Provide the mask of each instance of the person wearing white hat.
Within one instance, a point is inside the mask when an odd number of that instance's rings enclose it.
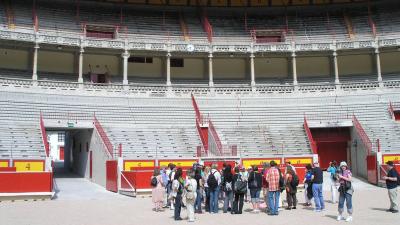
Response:
[[[352,180],[352,174],[350,170],[349,171],[348,166],[346,162],[342,161],[340,164],[338,177],[340,186],[339,187],[339,199],[338,210],[339,216],[338,214],[337,220],[339,221],[344,219],[343,215],[344,209],[344,204],[346,201],[346,206],[348,214],[348,217],[346,218],[346,222],[348,222],[352,221],[353,208],[352,203],[352,196],[354,192],[353,186],[351,182]]]

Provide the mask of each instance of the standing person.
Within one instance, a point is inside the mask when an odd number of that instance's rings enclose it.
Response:
[[[152,190],[152,200],[155,206],[155,211],[157,212],[161,211],[162,206],[164,198],[164,192],[165,188],[163,185],[162,177],[158,168],[155,168],[153,174],[153,175],[151,178],[151,183],[153,187]]]
[[[277,165],[275,161],[271,161],[270,164],[271,168],[268,170],[267,174],[266,179],[268,183],[268,189],[269,187],[268,194],[269,201],[270,213],[267,215],[278,215],[279,200],[280,192],[280,187],[279,183],[280,177],[280,173],[278,170]]]
[[[210,192],[209,187],[207,182],[208,180],[209,175],[211,171],[211,168],[208,166],[204,168],[203,179],[205,195],[205,210],[206,212],[210,212]]]
[[[218,200],[220,187],[221,181],[221,174],[218,172],[216,163],[215,165],[213,163],[211,171],[208,177],[207,181],[210,194],[210,213],[218,213]]]
[[[195,218],[194,205],[196,200],[197,194],[197,182],[195,178],[194,180],[195,174],[196,173],[192,170],[189,170],[188,173],[188,178],[186,182],[185,181],[186,199],[186,206],[188,217],[188,221],[190,222],[194,222]]]
[[[235,173],[235,175],[233,177],[233,190],[235,190],[234,193],[234,200],[232,209],[231,213],[234,214],[242,214],[243,204],[244,206],[244,197],[246,192],[247,194],[247,183],[245,179],[244,178],[243,173],[240,172],[239,167],[235,167],[234,171]],[[239,185],[242,187],[244,186],[243,190],[238,190],[237,187],[238,189],[237,185]]]
[[[285,179],[286,188],[287,198],[288,207],[286,208],[287,210],[296,209],[297,202],[297,198],[296,196],[297,192],[298,178],[294,171],[293,172],[292,167],[287,167],[287,171]]]
[[[175,191],[173,195],[171,195],[172,191],[172,184],[174,180],[177,167],[173,164],[171,163],[169,164],[170,172],[168,174],[169,180],[167,192],[169,188],[169,192],[168,196],[169,202],[166,204],[169,205],[171,210],[174,210],[174,204],[175,194]]]
[[[285,174],[287,174],[287,169],[290,167],[293,171],[296,175],[297,173],[297,172],[295,168],[291,163],[291,161],[286,161]]]
[[[336,195],[338,187],[337,186],[337,174],[336,176],[337,170],[337,165],[336,161],[331,161],[327,170],[328,173],[329,171],[330,177],[330,185],[331,197],[331,201],[334,205],[337,201],[337,197]]]
[[[196,193],[197,193],[196,197],[195,206],[195,213],[197,213],[201,214],[202,212],[202,208],[203,190],[203,181],[201,173],[202,172],[202,168],[200,165],[196,168],[194,178],[196,180],[197,188]]]
[[[178,168],[175,173],[175,174],[172,186],[174,192],[176,196],[175,198],[174,209],[174,219],[177,220],[182,220],[181,216],[180,216],[182,204],[182,197],[184,185],[184,181],[182,175],[182,169],[180,168]]]
[[[338,177],[340,186],[339,187],[339,199],[338,210],[339,216],[338,214],[337,220],[339,221],[343,219],[344,203],[346,202],[347,211],[349,215],[347,219],[345,220],[348,222],[352,221],[352,215],[353,211],[352,202],[352,196],[354,192],[354,190],[351,182],[352,180],[352,174],[350,170],[349,170],[346,162],[342,161],[340,164],[339,172]]]
[[[387,176],[384,176],[383,179],[386,180],[386,186],[388,190],[388,192],[390,203],[390,208],[386,211],[394,213],[398,213],[397,192],[397,188],[399,181],[399,174],[395,168],[394,165],[393,161],[387,161],[388,169]]]
[[[262,176],[262,181],[263,195],[264,199],[263,199],[266,205],[266,212],[269,213],[270,209],[269,209],[268,192],[268,181],[267,183],[266,178],[269,168],[270,170],[270,164],[269,162],[265,162],[263,166],[264,168]]]
[[[231,165],[227,165],[224,170],[223,173],[223,179],[222,188],[224,192],[225,196],[224,198],[223,213],[227,213],[227,212],[232,210],[233,194],[233,176],[232,172]]]
[[[248,183],[250,191],[251,201],[253,208],[253,212],[255,213],[259,213],[259,200],[261,191],[262,183],[262,175],[259,173],[258,168],[258,167],[254,165],[252,168],[252,172],[249,174]]]
[[[248,181],[249,175],[252,170],[251,166],[247,168],[247,171],[245,167],[242,168],[243,176],[244,180],[245,178],[248,183]],[[248,198],[250,190],[248,188],[247,191],[245,194],[245,202],[248,202]]]
[[[304,196],[306,203],[305,201],[304,206],[310,206],[312,205],[311,201],[313,197],[312,188],[312,168],[311,164],[307,164],[306,167],[306,171],[304,181],[303,180],[304,186]]]
[[[319,163],[315,163],[314,165],[312,177],[312,183],[313,181],[312,188],[315,205],[315,212],[320,212],[323,210],[325,210],[325,207],[323,195],[323,172],[321,168],[319,167]]]
[[[168,208],[167,203],[168,205],[168,187],[167,187],[169,182],[169,178],[167,174],[167,168],[165,167],[163,167],[161,171],[162,183],[163,183],[164,191],[164,195],[163,204],[162,208]]]

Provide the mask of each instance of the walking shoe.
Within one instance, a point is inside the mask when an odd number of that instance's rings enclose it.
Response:
[[[295,206],[291,209],[296,209],[296,206]]]
[[[393,210],[390,212],[394,213],[398,213],[400,211],[398,210]]]
[[[346,222],[351,222],[352,220],[352,216],[349,216],[346,220]]]
[[[342,215],[338,215],[337,217],[337,221],[340,221],[344,219]]]
[[[391,208],[389,209],[387,209],[386,212],[392,212],[394,210]]]
[[[314,209],[314,212],[321,212],[321,210],[319,209]]]

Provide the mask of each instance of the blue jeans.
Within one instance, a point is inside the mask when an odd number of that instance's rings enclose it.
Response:
[[[278,191],[269,191],[268,194],[269,201],[270,213],[273,214],[278,215],[279,202],[280,192]]]
[[[195,211],[200,212],[202,211],[201,205],[203,196],[202,189],[198,189],[197,191],[197,195],[194,207]]]
[[[232,209],[233,197],[233,191],[227,191],[225,192],[224,203],[223,208],[223,212],[226,213],[229,207]]]
[[[351,215],[352,215],[353,211],[352,204],[352,195],[351,195],[347,193],[340,193],[339,199],[338,210],[339,214],[342,214],[344,210],[344,203],[346,200],[346,205],[348,214]]]
[[[218,203],[219,191],[219,187],[218,187],[214,190],[210,190],[210,213],[218,213]]]
[[[315,206],[316,210],[321,210],[325,209],[324,201],[323,196],[323,189],[322,184],[313,184],[312,188],[314,200],[315,202]]]

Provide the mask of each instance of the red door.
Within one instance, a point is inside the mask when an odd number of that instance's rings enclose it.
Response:
[[[64,160],[64,147],[62,146],[60,146],[59,153],[59,160]]]
[[[118,172],[117,170],[118,166],[118,162],[115,160],[109,160],[107,161],[106,162],[106,188],[108,191],[117,192],[118,192]]]
[[[377,184],[378,183],[377,174],[377,160],[376,155],[371,155],[367,156],[367,167],[368,181],[373,184]]]

